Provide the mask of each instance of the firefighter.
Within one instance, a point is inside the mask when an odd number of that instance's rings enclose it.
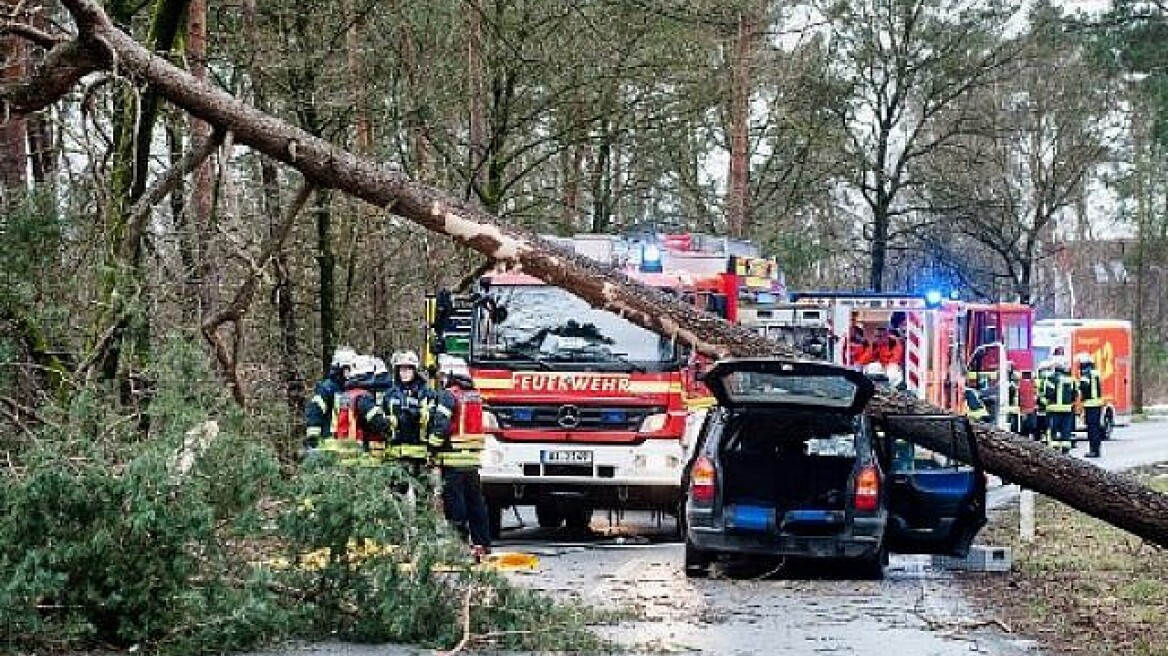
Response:
[[[1100,458],[1101,443],[1103,438],[1102,411],[1104,400],[1102,396],[1100,375],[1095,368],[1093,358],[1087,353],[1079,353],[1077,357],[1079,368],[1078,388],[1089,444],[1088,458]]]
[[[848,354],[851,365],[858,367],[863,367],[873,362],[873,355],[872,350],[865,336],[864,327],[857,325],[852,327],[851,335],[848,346]]]
[[[1036,373],[1035,384],[1035,415],[1033,439],[1045,443],[1049,442],[1049,425],[1047,411],[1047,386],[1052,384],[1053,362],[1048,359],[1039,363]]]
[[[439,384],[437,411],[444,409],[450,413],[447,431],[430,431],[428,439],[434,461],[440,468],[443,509],[445,516],[462,538],[470,542],[473,557],[477,560],[490,553],[490,525],[487,505],[482,490],[479,472],[485,437],[482,428],[481,399],[465,366],[456,358],[440,355],[438,378]]]
[[[877,328],[877,335],[874,346],[875,358],[878,361],[884,366],[886,370],[891,366],[902,367],[904,358],[904,347],[901,339],[884,328]]]
[[[1022,434],[1022,413],[1020,393],[1020,378],[1016,370],[1013,362],[1009,360],[1007,370],[1008,379],[1007,384],[1007,396],[1006,411],[1009,430],[1018,434]]]
[[[1048,421],[1050,429],[1050,439],[1049,443],[1052,448],[1065,454],[1070,452],[1073,446],[1072,435],[1075,423],[1074,406],[1078,392],[1076,380],[1071,376],[1067,359],[1063,358],[1056,361],[1053,374],[1046,389],[1046,405]]]
[[[311,453],[320,446],[321,441],[330,437],[335,428],[338,399],[343,393],[346,380],[358,355],[352,348],[341,346],[334,351],[328,372],[314,387],[313,395],[305,408],[304,415],[306,430],[304,445],[306,453]]]
[[[393,385],[386,393],[383,405],[390,422],[390,441],[386,456],[402,465],[416,477],[420,477],[425,473],[429,456],[426,437],[430,431],[441,433],[447,429],[449,410],[445,408],[435,411],[435,392],[420,374],[420,359],[414,351],[394,352],[390,362],[393,378]],[[431,421],[436,413],[439,421]]]
[[[322,441],[320,450],[337,454],[341,465],[361,464],[376,464],[380,462],[385,448],[386,435],[389,427],[389,421],[369,387],[373,381],[376,369],[375,359],[370,356],[359,355],[354,360],[343,393],[338,397],[335,426],[331,435]]]

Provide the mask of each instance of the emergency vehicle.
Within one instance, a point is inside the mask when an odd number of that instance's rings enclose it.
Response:
[[[870,342],[883,333],[892,333],[900,340],[902,348],[889,375],[892,383],[935,405],[957,413],[964,412],[964,386],[971,372],[976,379],[991,386],[1000,379],[999,374],[1008,361],[1019,376],[1022,397],[1033,398],[1034,357],[1031,350],[1034,315],[1032,307],[1014,303],[973,303],[943,298],[934,292],[921,295],[889,293],[839,292],[795,292],[790,295],[794,307],[817,308],[824,312],[828,335],[827,359],[838,364],[860,368],[865,364],[853,360],[852,335],[858,331]],[[1000,354],[1004,351],[1006,359],[1003,363]]]
[[[1085,353],[1090,355],[1100,376],[1101,391],[1105,402],[1102,417],[1105,437],[1110,438],[1115,425],[1130,425],[1132,409],[1131,386],[1132,362],[1132,332],[1130,322],[1119,320],[1085,319],[1043,319],[1034,325],[1034,356],[1037,362],[1062,357],[1071,365],[1071,373],[1077,377],[1079,373],[1078,354]],[[1079,412],[1077,422],[1077,430],[1086,430]]]
[[[463,356],[483,403],[483,429],[486,435],[480,474],[495,533],[499,530],[504,507],[532,504],[541,527],[587,527],[596,508],[646,510],[676,515],[682,498],[681,473],[690,443],[713,399],[695,374],[704,363],[673,339],[656,335],[611,312],[596,309],[569,292],[519,273],[492,273],[481,278],[472,294],[433,296],[428,302],[427,362],[434,362],[436,352]],[[763,305],[784,295],[778,264],[760,257],[749,243],[700,235],[641,236],[583,235],[573,239],[552,239],[580,254],[611,265],[640,281],[724,317],[736,317],[740,309]]]

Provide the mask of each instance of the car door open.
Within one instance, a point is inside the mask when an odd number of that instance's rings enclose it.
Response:
[[[944,554],[962,557],[967,553],[975,536],[986,522],[985,505],[985,478],[977,452],[977,446],[967,419],[945,415],[885,415],[882,424],[882,439],[888,457],[887,506],[890,513],[885,540],[891,552]],[[929,444],[937,449],[922,446],[904,439],[906,435],[925,436]]]

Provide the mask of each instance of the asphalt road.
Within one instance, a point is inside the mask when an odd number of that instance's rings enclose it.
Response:
[[[1038,653],[1032,642],[985,623],[953,584],[950,573],[933,568],[929,556],[893,556],[884,582],[853,581],[836,576],[830,567],[726,569],[707,580],[687,580],[682,572],[682,546],[671,539],[672,524],[668,517],[659,524],[648,514],[630,513],[618,522],[600,514],[593,520],[593,536],[577,536],[534,528],[534,519],[522,514],[523,528],[512,514],[505,517],[504,539],[498,548],[534,552],[542,558],[540,570],[513,577],[519,582],[565,598],[577,598],[594,605],[631,607],[645,619],[602,628],[602,632],[637,652],[732,654],[773,654],[819,656],[823,654],[945,656],[974,653],[1001,656]],[[1168,460],[1168,422],[1151,422],[1117,429],[1113,440],[1105,443],[1099,464],[1111,470]],[[990,499],[999,507],[1017,498],[1016,486],[995,486]],[[1086,450],[1082,442],[1074,452],[1081,456]]]
[[[1040,655],[1033,642],[987,623],[961,594],[950,573],[934,568],[928,556],[893,556],[884,582],[855,581],[837,576],[828,567],[725,569],[706,580],[687,580],[682,572],[682,546],[672,539],[672,520],[635,512],[619,518],[598,513],[587,535],[537,529],[533,516],[506,514],[503,539],[496,549],[536,553],[541,561],[537,572],[510,574],[514,581],[566,599],[579,599],[596,606],[634,609],[640,619],[598,629],[635,653],[822,656],[828,654],[859,656],[963,656],[973,653],[994,656]],[[1100,465],[1113,470],[1168,460],[1168,420],[1117,429],[1114,439],[1104,444]],[[268,652],[277,656],[364,656],[427,653],[391,645],[367,646],[328,643]],[[991,490],[991,504],[1001,507],[1016,498],[1016,486],[997,486]],[[1075,453],[1085,453],[1085,444],[1080,444]]]

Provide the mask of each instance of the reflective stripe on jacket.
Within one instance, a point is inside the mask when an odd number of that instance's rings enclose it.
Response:
[[[1047,411],[1051,413],[1073,413],[1077,392],[1075,381],[1071,376],[1060,372],[1055,374],[1049,381],[1047,389]]]
[[[1079,392],[1083,407],[1101,407],[1105,404],[1101,392],[1101,379],[1099,375],[1095,370],[1091,369],[1079,380]]]
[[[441,466],[457,468],[477,468],[481,466],[481,457],[485,442],[485,435],[475,430],[468,430],[469,426],[467,412],[469,406],[479,407],[479,393],[473,389],[462,389],[456,385],[440,392],[438,410],[444,410],[450,420],[448,428],[441,434],[436,432],[431,434],[430,442],[435,450],[435,459]]]

